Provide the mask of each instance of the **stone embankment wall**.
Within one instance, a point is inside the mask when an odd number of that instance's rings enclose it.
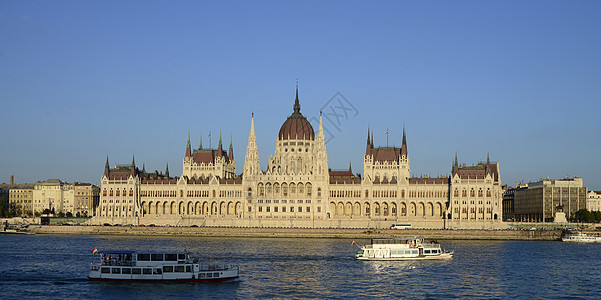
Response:
[[[101,226],[29,226],[32,232],[40,234],[67,234],[90,235],[154,236],[228,237],[263,237],[286,238],[333,238],[358,239],[422,236],[428,239],[445,240],[556,240],[561,236],[561,231],[555,230],[439,230],[414,229],[408,230],[395,230],[385,229],[377,230],[355,229],[317,229],[295,228],[243,228],[221,227],[151,227]]]

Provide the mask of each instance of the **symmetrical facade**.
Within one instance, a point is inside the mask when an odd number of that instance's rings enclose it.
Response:
[[[201,142],[199,148],[192,151],[189,136],[184,155],[182,177],[169,177],[168,167],[164,173],[149,173],[136,167],[135,163],[110,168],[107,160],[101,182],[100,204],[96,212],[95,222],[99,223],[192,225],[213,226],[356,228],[387,228],[398,222],[411,222],[415,227],[434,228],[454,227],[471,228],[501,228],[501,186],[498,163],[482,163],[472,167],[460,166],[456,160],[450,177],[412,178],[405,131],[401,147],[373,147],[373,134],[368,131],[362,176],[349,170],[333,171],[329,168],[322,119],[316,134],[310,122],[301,114],[297,90],[292,113],[281,126],[277,136],[274,154],[269,156],[265,171],[260,167],[253,115],[251,121],[243,172],[237,175],[231,140],[228,152],[222,149],[221,136],[218,149],[204,149]]]

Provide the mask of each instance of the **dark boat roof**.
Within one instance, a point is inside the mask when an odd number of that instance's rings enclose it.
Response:
[[[130,254],[137,253],[134,251],[112,251],[109,250],[105,251],[100,251],[97,253],[104,254]]]

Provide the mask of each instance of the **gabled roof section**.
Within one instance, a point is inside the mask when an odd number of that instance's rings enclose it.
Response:
[[[401,152],[401,148],[391,147],[381,147],[379,148],[371,149],[371,154],[372,154],[374,158],[373,159],[374,162],[390,162],[399,161],[399,159]]]
[[[483,163],[479,163],[479,164],[474,166],[470,166],[456,167],[457,173],[461,179],[484,179],[486,176],[486,172],[487,164]],[[493,176],[494,182],[498,181],[498,177],[499,173],[498,174],[497,164],[489,164],[489,169]]]
[[[409,184],[448,184],[450,179],[449,178],[449,177],[442,176],[440,177],[436,177],[432,178],[428,177],[415,177],[409,178]]]
[[[220,156],[219,154],[219,150],[209,149],[201,149],[199,150],[194,150],[192,156],[194,162],[198,164],[213,164],[215,161],[216,157],[221,156],[225,158],[226,162],[230,163],[230,160],[227,154],[227,152],[223,151],[222,151]]]
[[[330,184],[361,184],[361,177],[359,176],[354,175],[351,170],[338,171],[334,171],[330,170],[329,173],[330,180]]]

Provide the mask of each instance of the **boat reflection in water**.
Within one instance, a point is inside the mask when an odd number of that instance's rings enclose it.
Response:
[[[364,246],[357,246],[360,248],[356,253],[355,259],[360,260],[388,260],[392,261],[435,260],[444,260],[453,258],[453,251],[447,251],[442,249],[439,243],[435,241],[424,242],[424,237],[415,237],[413,238],[400,238],[378,239],[372,239],[372,243]],[[354,241],[350,244],[355,244]]]
[[[147,281],[170,282],[200,282],[223,281],[233,280],[239,277],[239,270],[238,266],[226,264],[208,264],[200,263],[197,259],[191,260],[186,253],[137,253],[133,251],[100,251],[100,264],[92,264],[88,278],[93,281]]]

